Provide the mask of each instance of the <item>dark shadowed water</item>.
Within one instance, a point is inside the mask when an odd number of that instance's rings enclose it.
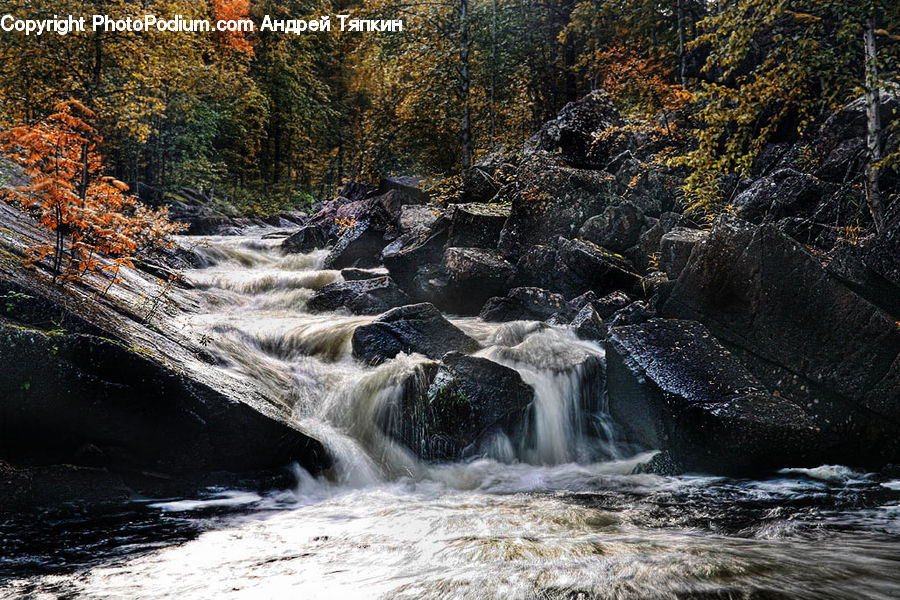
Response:
[[[184,316],[183,326],[217,357],[223,377],[241,377],[256,383],[304,428],[324,441],[337,464],[327,479],[317,479],[294,467],[295,488],[262,494],[253,491],[213,489],[197,498],[137,499],[128,505],[102,509],[74,505],[0,520],[0,598],[214,598],[681,599],[900,598],[900,480],[834,466],[787,470],[757,481],[698,476],[665,477],[631,472],[653,453],[622,443],[599,398],[597,411],[588,415],[579,410],[589,387],[583,361],[604,356],[601,346],[575,339],[569,332],[532,323],[487,324],[474,319],[453,319],[485,347],[478,353],[515,369],[537,394],[529,431],[511,439],[501,435],[483,444],[477,459],[450,465],[425,465],[383,433],[374,418],[402,392],[404,380],[420,371],[426,357],[401,355],[377,368],[363,367],[349,356],[353,329],[372,319],[337,313],[311,316],[303,307],[314,290],[340,278],[339,272],[318,270],[321,254],[281,257],[274,242],[250,238],[211,238],[202,249],[210,266],[191,273],[201,311]]]

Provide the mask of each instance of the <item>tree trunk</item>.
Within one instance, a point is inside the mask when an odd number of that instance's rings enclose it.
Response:
[[[684,0],[678,0],[677,5],[678,48],[680,76],[682,87],[687,88],[686,67],[685,44],[685,29],[684,22],[685,18],[684,9]]]
[[[490,77],[490,91],[489,107],[490,113],[490,129],[489,133],[490,147],[492,150],[495,144],[496,124],[495,97],[496,97],[496,60],[497,30],[497,5],[496,0],[491,0],[492,18],[491,58]]]
[[[462,169],[468,169],[472,165],[471,121],[469,101],[470,84],[469,61],[468,28],[468,0],[459,0],[460,53],[460,82],[462,105],[461,133],[462,155]]]
[[[875,164],[881,160],[881,126],[879,114],[880,95],[877,66],[877,60],[875,37],[875,17],[870,17],[866,22],[864,27],[865,65],[865,92],[867,120],[867,146],[868,154],[866,168],[866,192],[867,202],[875,225],[876,231],[880,233],[883,225],[883,216],[884,210],[878,183],[878,171]]]

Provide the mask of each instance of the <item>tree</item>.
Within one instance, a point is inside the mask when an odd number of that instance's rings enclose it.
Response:
[[[150,210],[127,193],[127,185],[103,174],[103,161],[96,151],[100,138],[86,120],[94,118],[95,114],[78,101],[68,100],[57,105],[53,114],[38,123],[14,128],[3,133],[0,142],[10,158],[22,166],[30,181],[26,186],[13,190],[10,199],[35,215],[41,225],[54,234],[54,244],[42,244],[30,249],[32,263],[51,256],[54,279],[64,282],[80,281],[86,273],[106,269],[113,271],[114,282],[121,266],[131,266],[135,253],[143,248],[165,244],[168,236],[181,228],[167,220],[167,209]],[[99,260],[101,254],[110,257],[111,263],[107,266]]]
[[[884,209],[879,188],[877,164],[882,160],[881,141],[880,102],[880,90],[881,84],[878,77],[877,55],[875,35],[875,17],[870,15],[866,20],[863,29],[865,56],[865,89],[867,120],[867,150],[868,154],[866,164],[866,193],[867,201],[874,223],[877,232],[882,230]]]
[[[781,139],[793,141],[806,135],[827,116],[860,94],[865,87],[871,90],[871,106],[877,104],[875,93],[886,79],[875,71],[874,42],[871,50],[873,57],[867,61],[864,45],[866,24],[876,13],[895,22],[900,16],[897,3],[878,0],[808,0],[788,3],[783,0],[739,0],[722,5],[718,13],[708,17],[699,24],[703,33],[689,45],[710,50],[704,70],[717,76],[715,80],[701,83],[694,96],[698,107],[697,147],[677,162],[692,168],[684,190],[696,211],[712,216],[724,209],[728,202],[720,187],[724,175],[747,176],[758,153],[767,143]],[[871,136],[869,189],[876,190],[876,167],[881,145]],[[879,221],[876,192],[876,208],[871,214],[877,228]]]

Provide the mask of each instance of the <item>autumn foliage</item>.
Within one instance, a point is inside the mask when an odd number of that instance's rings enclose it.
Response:
[[[228,21],[235,22],[248,18],[250,5],[249,0],[214,0],[212,7],[213,16],[216,21]],[[231,32],[216,32],[219,46],[252,57],[254,53],[253,47],[243,32],[237,31]]]
[[[7,192],[6,200],[18,205],[36,217],[41,226],[53,233],[53,244],[40,244],[30,248],[32,264],[50,258],[55,279],[64,283],[81,280],[89,272],[108,271],[114,283],[122,266],[131,266],[136,253],[143,248],[166,244],[168,237],[181,227],[168,221],[167,209],[151,210],[128,193],[128,185],[104,175],[103,162],[95,147],[102,141],[88,120],[95,118],[94,113],[78,101],[70,100],[58,104],[52,114],[36,124],[17,127],[0,134],[0,148],[14,161],[22,166],[31,183]]]

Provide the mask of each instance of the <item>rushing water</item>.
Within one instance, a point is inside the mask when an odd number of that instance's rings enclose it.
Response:
[[[535,404],[525,432],[511,439],[501,435],[481,446],[481,456],[459,464],[424,464],[382,432],[377,416],[401,394],[407,380],[421,375],[426,357],[405,354],[376,368],[364,367],[349,356],[352,331],[372,318],[342,314],[310,315],[303,308],[314,290],[341,278],[340,272],[320,270],[322,254],[281,256],[276,242],[255,238],[211,238],[199,248],[209,265],[189,273],[205,311],[185,316],[183,326],[218,359],[219,367],[258,383],[305,429],[324,442],[336,463],[326,477],[315,478],[295,466],[296,487],[276,492],[212,489],[197,498],[137,499],[128,506],[109,509],[71,506],[0,521],[0,597],[175,598],[566,598],[900,598],[900,481],[835,466],[788,470],[759,481],[698,476],[665,477],[631,472],[653,452],[623,444],[604,410],[605,400],[586,366],[604,355],[602,348],[561,330],[533,323],[486,324],[474,319],[452,319],[485,347],[477,353],[514,369],[535,389]]]

